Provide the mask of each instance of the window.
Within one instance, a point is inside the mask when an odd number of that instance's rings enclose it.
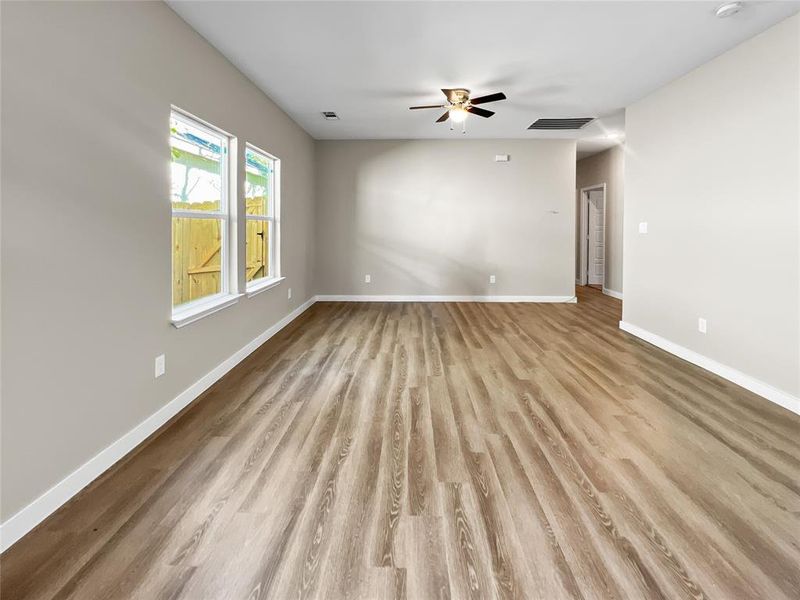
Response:
[[[279,220],[278,212],[279,178],[280,160],[248,144],[245,151],[246,167],[245,195],[246,211],[246,262],[245,266],[247,289],[254,289],[280,276],[277,248]]]
[[[197,312],[215,301],[222,302],[229,294],[230,265],[233,245],[229,239],[230,188],[229,177],[229,149],[231,138],[226,134],[174,110],[170,120],[172,233],[172,291],[173,323],[180,325],[179,316]]]

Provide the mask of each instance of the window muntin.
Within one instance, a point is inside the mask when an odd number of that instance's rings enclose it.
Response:
[[[229,292],[228,243],[229,201],[229,136],[177,111],[173,111],[170,120],[172,231],[172,311],[183,309]]]
[[[245,151],[245,206],[246,228],[246,260],[245,269],[247,286],[252,287],[266,280],[279,277],[279,268],[276,249],[277,245],[279,174],[279,159],[248,144]]]

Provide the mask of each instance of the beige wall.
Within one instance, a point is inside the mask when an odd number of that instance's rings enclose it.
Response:
[[[0,520],[10,516],[153,413],[313,294],[488,295],[572,296],[574,292],[575,144],[567,141],[411,141],[315,142],[164,4],[132,3],[2,3],[2,373],[2,487]],[[642,100],[628,110],[624,238],[625,320],[796,395],[800,394],[800,265],[798,229],[800,106],[800,22],[796,16]],[[170,325],[170,221],[167,123],[172,103],[282,158],[283,285],[179,330]],[[617,263],[621,254],[610,218],[609,288],[623,291]],[[153,358],[166,352],[167,374],[153,379]],[[709,319],[706,337],[696,332],[697,316]],[[586,163],[578,181],[596,182]],[[637,234],[639,221],[649,221],[650,234]],[[511,154],[510,163],[494,163],[494,154]],[[611,152],[612,174],[623,167]]]
[[[317,143],[317,289],[320,294],[415,295],[500,295],[573,296],[575,141],[460,140],[456,141],[325,141]],[[495,154],[511,154],[510,163],[495,163]],[[498,277],[495,285],[487,283],[490,273]],[[364,283],[364,274],[371,274],[372,284]]]
[[[580,269],[580,189],[602,183],[606,183],[606,241],[605,288],[622,293],[623,289],[622,277],[624,194],[624,146],[618,145],[602,152],[578,161],[576,177],[576,249],[575,278],[579,279]]]
[[[800,206],[800,16],[794,16],[632,105],[626,112],[627,152],[625,170],[624,320],[795,396],[800,396],[800,245],[798,214]],[[698,316],[708,319],[708,332],[705,336],[697,331]],[[648,221],[648,234],[638,234],[638,223]]]
[[[142,421],[313,294],[313,140],[162,2],[104,3],[2,3],[2,391],[2,520],[6,519]],[[282,158],[283,216],[282,259],[287,283],[179,330],[170,326],[170,230],[168,121],[172,103],[236,135],[241,144],[248,140]],[[166,352],[167,374],[156,381],[153,376],[154,356]],[[287,301],[287,286],[293,287],[293,301]]]

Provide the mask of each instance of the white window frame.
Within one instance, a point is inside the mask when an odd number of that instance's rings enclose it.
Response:
[[[245,228],[247,221],[264,221],[272,224],[269,239],[269,256],[268,275],[246,283],[246,291],[249,297],[273,287],[285,279],[281,275],[280,258],[280,185],[281,162],[278,157],[250,143],[246,143],[245,160],[245,170],[246,168],[246,150],[260,154],[273,162],[273,175],[270,179],[271,188],[268,192],[268,197],[272,204],[272,211],[267,210],[268,215],[255,215],[245,214]]]
[[[171,221],[175,218],[206,219],[217,219],[221,221],[220,270],[220,291],[215,294],[172,307],[172,324],[179,328],[236,303],[239,297],[237,281],[236,232],[234,227],[236,211],[236,177],[231,177],[231,170],[235,173],[236,157],[236,138],[228,133],[189,113],[173,106],[170,113],[170,120],[175,119],[221,139],[223,143],[221,162],[221,188],[220,209],[216,211],[186,210],[174,210],[170,197]],[[175,249],[171,243],[171,253]],[[172,279],[169,288],[172,292]],[[170,269],[171,279],[174,275]]]

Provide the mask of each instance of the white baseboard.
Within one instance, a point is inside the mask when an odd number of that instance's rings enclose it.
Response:
[[[659,336],[630,323],[619,321],[619,328],[682,359],[698,366],[740,386],[790,411],[800,415],[800,398],[778,389],[753,377]]]
[[[576,296],[518,296],[514,295],[496,296],[462,295],[317,295],[317,301],[364,302],[516,302],[539,303],[573,303],[577,301]]]
[[[4,551],[121,459],[198,397],[206,390],[245,358],[315,303],[317,297],[312,297],[285,317],[265,331],[212,370],[160,409],[106,448],[24,508],[0,525],[0,552]]]
[[[622,300],[623,298],[623,293],[609,288],[603,287],[602,290],[603,294],[605,294],[617,299]]]

